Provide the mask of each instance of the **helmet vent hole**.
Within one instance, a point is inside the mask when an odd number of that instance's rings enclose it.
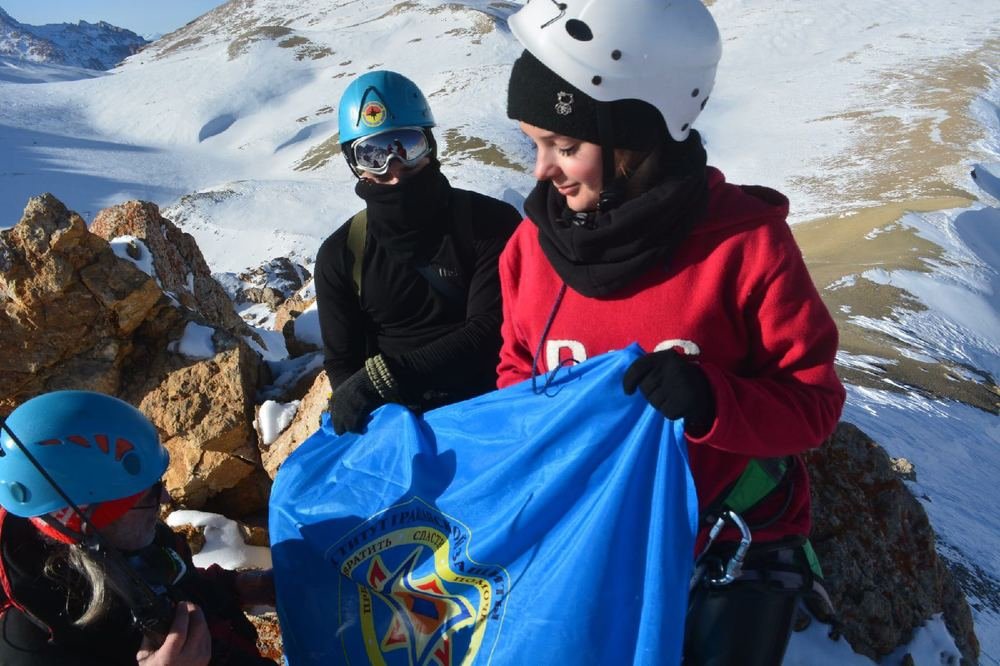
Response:
[[[702,101],[700,106],[702,110],[704,109],[706,105],[709,98],[707,97]]]
[[[130,452],[122,459],[121,463],[124,470],[131,475],[137,475],[141,470],[142,465],[139,456],[132,452]]]
[[[622,55],[621,51],[616,49],[617,50],[612,51],[611,56],[612,59],[617,61],[621,59]]]
[[[600,85],[602,81],[602,77],[600,76],[593,76],[592,81],[593,85]]]
[[[685,123],[681,128],[681,130],[682,132],[687,131],[689,127],[689,123]]]
[[[593,33],[586,23],[577,19],[571,19],[566,22],[565,27],[568,34],[576,40],[585,42],[593,39]]]
[[[700,89],[696,88],[691,92],[691,97],[697,97],[700,93]]]
[[[9,485],[10,492],[15,501],[23,504],[29,502],[31,498],[31,493],[25,486],[18,482],[14,482]]]

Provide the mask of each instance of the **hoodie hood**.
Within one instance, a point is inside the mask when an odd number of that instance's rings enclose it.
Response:
[[[727,183],[725,177],[721,171],[710,165],[707,169],[707,178],[710,195],[705,218],[690,231],[692,235],[716,233],[724,229],[752,228],[758,225],[786,219],[789,211],[789,201],[786,196],[771,188],[753,185],[743,185],[739,186]]]

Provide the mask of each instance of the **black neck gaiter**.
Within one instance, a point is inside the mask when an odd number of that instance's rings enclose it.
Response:
[[[398,184],[386,185],[363,179],[358,180],[355,190],[356,194],[366,202],[369,231],[376,241],[398,260],[405,263],[419,263],[426,260],[439,241],[446,225],[445,211],[450,204],[451,188],[446,178],[440,171],[440,164],[433,161],[417,173]]]
[[[708,197],[706,166],[707,156],[696,133],[692,131],[687,141],[671,147],[669,154],[663,151],[654,152],[629,180],[648,180],[650,174],[656,174],[655,182],[613,210],[606,212],[579,214],[568,209],[565,198],[547,181],[539,181],[525,202],[525,212],[538,228],[541,248],[557,273],[572,289],[588,297],[607,296],[625,287],[656,265],[665,265],[672,254],[705,213]]]

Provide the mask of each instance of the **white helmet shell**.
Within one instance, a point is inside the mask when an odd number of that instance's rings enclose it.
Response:
[[[673,140],[683,141],[711,93],[721,52],[721,41],[715,21],[700,0],[531,0],[508,20],[511,31],[527,50],[556,74],[596,100],[604,102],[626,99],[639,99],[660,110]]]

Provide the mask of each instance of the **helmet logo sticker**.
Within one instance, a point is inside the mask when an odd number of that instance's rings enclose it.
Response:
[[[562,92],[557,92],[557,102],[554,107],[557,114],[563,116],[571,114],[573,110],[572,105],[574,102],[574,96],[572,93]]]
[[[361,118],[364,125],[374,128],[380,126],[385,122],[387,113],[385,107],[381,102],[375,101],[366,102]]]

